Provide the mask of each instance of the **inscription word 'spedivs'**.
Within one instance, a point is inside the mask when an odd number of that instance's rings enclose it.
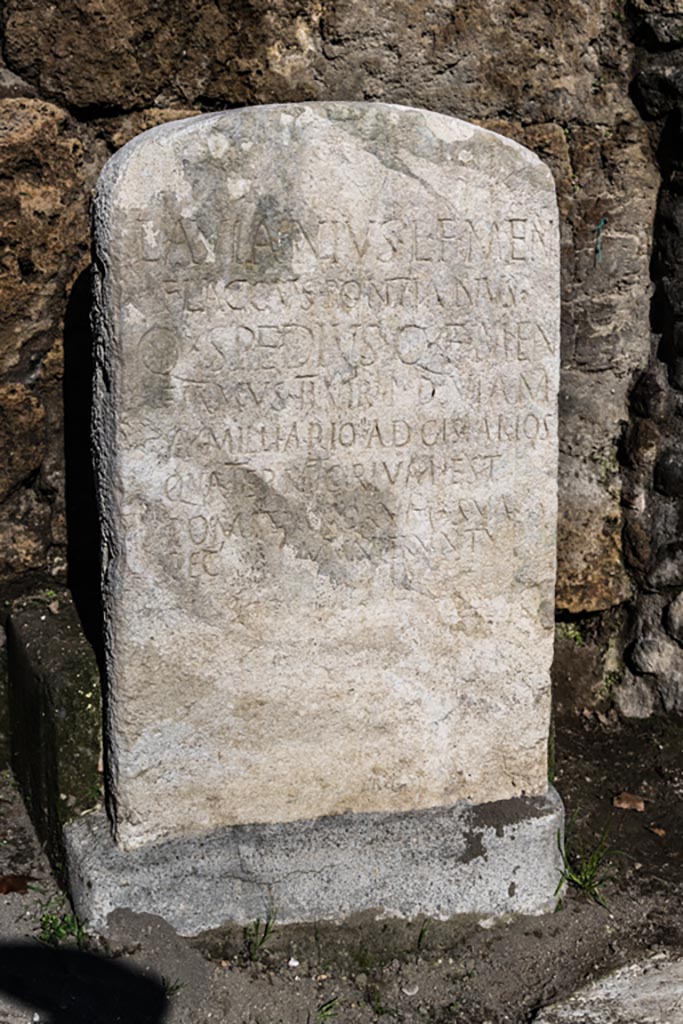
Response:
[[[435,373],[456,373],[459,352],[470,350],[470,354],[484,359],[496,357],[505,362],[529,363],[553,348],[541,325],[523,321],[493,325],[464,320],[439,324],[435,327],[414,322],[396,323],[391,336],[387,336],[380,322],[328,324],[322,323],[247,324],[237,323],[228,327],[215,327],[195,340],[193,347],[196,357],[195,374],[210,376],[227,371],[262,370],[266,371],[321,370],[332,366],[341,354],[362,368],[376,365],[380,351],[393,347],[395,359],[406,365],[419,367]],[[154,326],[145,331],[140,340],[143,362],[150,371],[162,374],[172,371],[179,356],[179,347],[171,329],[164,326]]]
[[[164,837],[239,824],[295,821],[348,812],[403,811],[545,793],[555,555],[559,293],[557,209],[550,172],[534,155],[508,140],[446,116],[381,104],[323,103],[255,108],[199,117],[146,132],[112,159],[100,183],[95,210],[99,331],[96,442],[104,540],[110,787],[118,842],[128,849]]]

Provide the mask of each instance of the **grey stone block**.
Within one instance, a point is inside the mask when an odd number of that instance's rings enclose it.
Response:
[[[467,804],[405,813],[359,813],[281,824],[246,825],[223,828],[203,837],[167,840],[125,853],[113,843],[108,820],[100,810],[67,825],[66,840],[71,893],[77,913],[93,931],[106,934],[108,914],[118,908],[160,915],[186,936],[231,923],[247,923],[272,911],[280,923],[343,919],[361,910],[375,910],[379,915],[411,918],[421,913],[441,920],[461,914],[495,916],[511,913],[540,913],[553,910],[562,868],[557,839],[563,827],[563,805],[554,788],[543,797],[524,797],[480,805]]]
[[[535,1024],[648,1024],[656,1022],[663,1024],[679,1024],[682,1018],[683,996],[683,959],[670,958],[667,953],[658,953],[644,961],[627,965],[586,986],[567,999],[543,1009],[534,1020]]]

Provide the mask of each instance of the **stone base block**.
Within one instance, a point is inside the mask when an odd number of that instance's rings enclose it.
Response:
[[[234,826],[197,838],[173,839],[125,853],[113,843],[106,815],[100,811],[85,816],[67,826],[66,839],[70,888],[76,912],[95,931],[106,932],[107,915],[117,907],[161,915],[180,933],[189,936],[230,923],[246,924],[273,912],[280,924],[319,920],[342,920],[359,911],[375,910],[379,915],[412,918],[422,914],[442,920],[462,914],[492,916],[514,913],[535,914],[553,910],[562,866],[557,842],[564,820],[563,804],[552,787],[545,797],[521,798],[480,805],[467,804],[407,813],[345,815],[277,825]]]

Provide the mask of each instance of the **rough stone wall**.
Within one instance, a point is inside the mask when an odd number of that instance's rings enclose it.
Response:
[[[637,597],[631,611],[624,681],[616,694],[623,711],[637,713],[662,704],[667,711],[683,712],[683,116],[683,3],[677,0],[633,0],[630,9],[639,43],[632,96],[649,125],[662,179],[654,227],[652,273],[655,289],[650,316],[655,333],[649,365],[636,381],[631,396],[632,419],[624,443],[625,559],[637,587]]]
[[[89,506],[89,481],[82,476],[88,413],[81,400],[89,357],[86,318],[88,246],[87,209],[91,187],[106,156],[140,131],[170,118],[246,104],[319,99],[374,99],[420,106],[468,119],[519,139],[549,163],[556,177],[563,225],[563,357],[558,610],[566,618],[589,616],[583,635],[594,637],[589,692],[575,698],[591,701],[621,676],[619,628],[634,585],[647,587],[639,536],[651,536],[653,518],[673,542],[676,513],[656,511],[648,480],[633,488],[635,470],[622,466],[625,448],[651,453],[658,422],[648,406],[627,429],[642,438],[625,446],[631,387],[651,358],[649,246],[660,178],[647,126],[629,95],[636,52],[632,32],[655,32],[637,11],[612,0],[375,0],[130,0],[4,0],[4,68],[0,74],[0,191],[4,228],[0,264],[0,443],[9,456],[0,466],[0,587],[20,589],[37,579],[64,578],[68,549],[70,572],[92,558],[93,547],[74,524]],[[61,385],[65,344],[67,354],[67,478],[65,496]],[[622,530],[627,517],[628,560],[622,554]]]

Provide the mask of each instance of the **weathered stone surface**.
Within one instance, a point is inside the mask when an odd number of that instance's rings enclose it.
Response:
[[[594,982],[562,1002],[543,1009],[534,1019],[534,1024],[619,1024],[660,1024],[675,1024],[679,1021],[683,997],[683,960],[670,958],[667,954],[659,953],[647,960],[622,967],[603,978]]]
[[[86,144],[83,130],[62,110],[39,99],[4,98],[0,100],[0,212],[3,228],[0,250],[0,439],[5,456],[0,473],[0,587],[18,589],[32,574],[63,574],[65,551],[59,532],[59,518],[63,518],[62,345],[66,304],[72,280],[88,255],[88,188],[106,156],[103,143]]]
[[[668,634],[679,643],[683,645],[683,593],[680,593],[667,607],[665,613],[665,624]]]
[[[47,565],[47,561],[51,524],[51,509],[45,502],[41,501],[34,489],[20,488],[11,494],[3,504],[0,522],[0,577],[3,581],[9,581],[9,586],[31,575],[35,570],[39,570]]]
[[[680,646],[661,632],[654,632],[640,638],[636,643],[631,653],[631,660],[638,673],[654,677],[659,695],[666,710],[680,713],[683,709],[683,653]]]
[[[648,47],[665,49],[683,44],[683,6],[680,0],[629,0],[628,8],[634,15],[639,31],[639,35]]]
[[[202,113],[202,109],[156,108],[149,108],[118,117],[97,119],[92,124],[93,129],[104,139],[113,151],[120,148],[139,134],[154,127],[171,121],[184,119],[191,116],[196,116]]]
[[[620,714],[626,718],[649,718],[657,707],[657,701],[652,682],[641,677],[637,677],[625,669],[621,681],[614,687],[612,694],[616,707]]]
[[[118,840],[127,848],[173,834],[247,822],[289,821],[351,811],[393,811],[545,793],[554,574],[558,333],[557,213],[551,176],[537,158],[512,142],[441,115],[380,105],[323,104],[236,111],[152,130],[111,160],[97,193],[96,230],[101,324],[96,437],[106,549],[110,758]]]
[[[621,522],[613,499],[601,484],[599,466],[577,460],[560,458],[560,479],[566,492],[571,488],[572,504],[562,506],[558,529],[558,585],[556,597],[557,606],[572,613],[603,610],[626,599],[630,592],[630,584],[624,569],[621,554]]]
[[[0,372],[15,369],[32,358],[34,364],[59,338],[62,327],[62,312],[68,285],[87,253],[88,182],[95,174],[97,163],[85,150],[77,126],[63,110],[41,100],[18,98],[0,100],[0,162],[4,171],[0,187],[0,207],[3,222],[2,261],[0,268]]]
[[[378,915],[412,919],[422,914],[442,920],[458,915],[537,914],[555,909],[562,866],[557,837],[563,833],[564,815],[562,802],[551,786],[545,796],[516,798],[477,807],[464,805],[403,813],[347,814],[308,821],[221,828],[204,837],[168,839],[125,853],[113,842],[105,812],[84,815],[65,828],[71,893],[77,914],[92,930],[109,935],[112,912],[121,907],[161,916],[183,935],[192,935],[233,922],[247,924],[276,911],[279,924],[300,921],[342,920],[360,911],[373,911]]]
[[[670,449],[665,451],[659,456],[654,472],[654,481],[656,489],[661,493],[668,496],[683,497],[683,455],[678,449]]]
[[[653,568],[649,576],[649,585],[656,590],[666,590],[667,588],[683,586],[683,542],[675,541],[662,545],[656,552]]]
[[[676,59],[668,55],[657,57],[639,72],[634,81],[634,98],[643,117],[655,120],[663,118],[675,108],[683,91],[683,70],[678,65]]]
[[[415,102],[430,107],[441,107],[448,95],[464,115],[486,117],[515,106],[527,121],[584,119],[586,108],[607,106],[619,91],[613,77],[602,74],[601,55],[620,31],[610,6],[582,0],[570,0],[560,8],[539,7],[537,3],[505,0],[493,9],[481,2],[454,9],[424,0],[370,0],[360,6],[352,0],[338,0],[332,5],[298,5],[289,0],[250,0],[250,4],[172,0],[162,5],[143,0],[66,0],[56,6],[41,0],[8,0],[4,5],[5,56],[10,68],[68,107],[138,109],[161,97],[188,106],[202,100],[213,104],[347,97]]]
[[[20,384],[0,386],[0,449],[3,453],[3,460],[0,464],[0,502],[4,499],[14,487],[39,467],[44,456],[45,442],[44,419],[44,410],[41,404],[26,387]]]
[[[320,58],[320,39],[312,40],[320,19],[320,7],[312,4],[310,14],[288,0],[275,4],[262,0],[239,5],[201,0],[173,0],[162,5],[142,0],[68,0],[58,5],[46,5],[43,0],[9,0],[4,9],[7,63],[49,96],[71,107],[129,110],[148,106],[154,100],[171,99],[189,105],[200,99],[210,103],[221,96],[237,103],[248,101],[257,89],[262,97],[315,98],[321,86],[314,80],[312,56]]]
[[[637,380],[630,395],[630,402],[633,413],[638,417],[644,417],[652,419],[656,424],[666,419],[670,409],[670,401],[661,366],[642,373]]]
[[[620,468],[616,454],[628,415],[628,394],[634,372],[647,361],[650,349],[649,331],[637,325],[647,324],[651,291],[649,276],[649,225],[652,221],[656,184],[646,137],[630,118],[622,116],[609,131],[588,125],[572,125],[568,134],[574,190],[566,203],[562,237],[563,269],[562,384],[560,396],[560,515],[558,531],[558,584],[556,592],[557,607],[574,613],[603,611],[626,600],[631,590],[621,548],[623,517]]]
[[[7,656],[5,631],[1,628],[0,633],[0,772],[9,767],[10,747],[9,718],[7,674]]]

